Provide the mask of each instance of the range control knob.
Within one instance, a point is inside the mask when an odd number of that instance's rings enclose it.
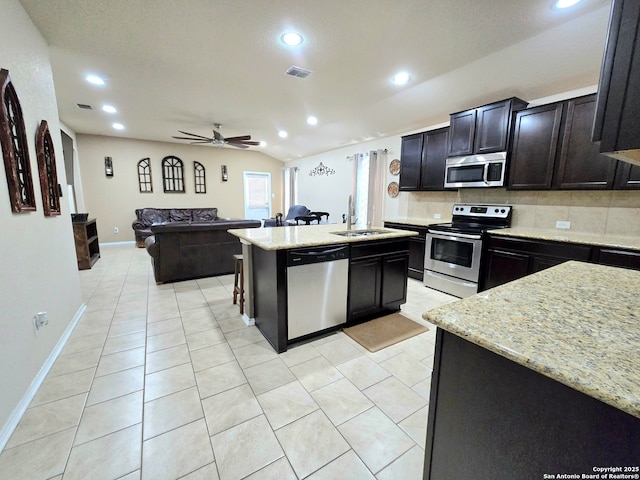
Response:
[[[503,209],[502,208],[501,213],[505,213],[506,211],[507,210]]]
[[[499,211],[499,210],[497,207],[495,210],[495,213],[498,213]]]

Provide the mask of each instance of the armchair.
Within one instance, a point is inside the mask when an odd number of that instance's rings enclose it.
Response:
[[[264,227],[270,227],[294,225],[296,224],[296,217],[304,216],[308,216],[311,212],[306,206],[302,205],[292,205],[289,209],[285,218],[281,221],[278,219],[281,218],[282,214],[276,214],[276,219],[268,219],[264,221]]]

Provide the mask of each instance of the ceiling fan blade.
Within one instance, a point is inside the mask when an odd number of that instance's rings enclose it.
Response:
[[[226,140],[225,139],[217,130],[213,130],[213,138],[220,141]]]
[[[260,144],[260,142],[254,141],[241,141],[239,142],[228,142],[231,143],[244,145],[251,146],[259,146]]]
[[[251,140],[251,136],[249,135],[243,135],[245,136],[227,137],[224,139],[228,142],[235,142],[242,141]]]
[[[201,135],[191,133],[182,131],[178,131],[181,133],[185,135],[189,135],[193,137],[198,137],[198,138],[211,140],[211,138],[210,137],[206,137]]]
[[[229,146],[231,146],[244,149],[248,148],[249,146],[242,143],[228,143]]]
[[[181,137],[173,136],[171,137],[175,139],[186,140],[192,140],[190,141],[197,140],[212,142],[212,139],[204,137],[202,139],[189,137]]]
[[[210,140],[198,140],[190,139],[193,140],[189,143],[194,144],[210,144],[213,142],[209,139]]]

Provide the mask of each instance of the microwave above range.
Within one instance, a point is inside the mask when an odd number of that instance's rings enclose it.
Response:
[[[506,159],[507,155],[505,151],[495,153],[465,156],[455,157],[451,157],[446,160],[444,186],[446,188],[461,188],[470,187],[474,188],[483,187],[500,187],[504,186],[505,181]]]

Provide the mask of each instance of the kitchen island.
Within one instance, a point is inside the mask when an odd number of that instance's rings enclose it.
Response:
[[[289,345],[336,329],[397,311],[406,300],[409,248],[407,240],[418,232],[388,228],[359,228],[356,224],[351,232],[347,232],[346,224],[330,224],[251,229],[234,229],[228,231],[242,240],[248,278],[247,298],[256,326],[277,352],[285,352]],[[307,260],[298,261],[305,257],[323,258],[326,252],[326,263],[307,264]],[[315,323],[312,317],[325,315]],[[328,323],[324,317],[332,317]]]
[[[640,297],[640,271],[570,261],[423,314],[424,319],[438,326],[425,453],[424,479],[445,479],[640,478]],[[631,475],[625,477],[603,476],[612,472],[597,468],[617,467],[616,472]]]

